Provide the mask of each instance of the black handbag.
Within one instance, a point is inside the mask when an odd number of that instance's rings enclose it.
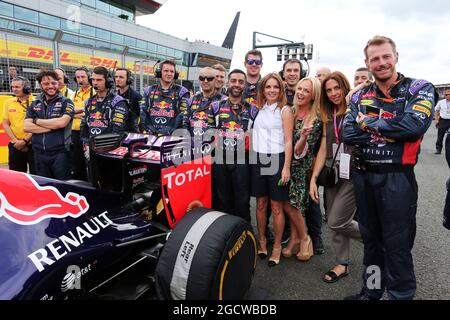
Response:
[[[331,167],[324,166],[319,174],[318,178],[317,179],[317,184],[321,186],[328,187],[332,187],[336,185],[338,181],[338,177],[337,174],[336,169],[334,166],[335,161],[341,145],[341,143],[340,143],[337,149],[332,162]]]

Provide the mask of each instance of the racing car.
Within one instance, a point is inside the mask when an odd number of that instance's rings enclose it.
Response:
[[[211,143],[205,143],[195,146],[192,141],[176,137],[128,133],[124,135],[108,134],[95,137],[90,141],[90,182],[70,180],[63,181],[7,170],[0,170],[0,299],[30,299],[37,300],[70,299],[243,299],[248,294],[256,264],[256,240],[249,223],[240,218],[211,209]]]

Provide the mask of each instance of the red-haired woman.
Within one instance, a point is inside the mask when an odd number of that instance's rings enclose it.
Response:
[[[266,211],[269,200],[271,205],[275,237],[272,252],[268,262],[269,267],[278,266],[282,250],[281,241],[285,221],[283,206],[289,203],[289,183],[291,176],[290,170],[293,151],[292,139],[293,135],[293,115],[291,110],[286,104],[286,98],[282,80],[278,74],[270,73],[262,79],[258,92],[257,104],[259,111],[254,123],[253,132],[252,148],[256,155],[256,164],[252,165],[252,196],[256,197],[257,201],[256,215],[259,238],[258,254],[262,258],[267,257],[267,250],[265,233],[267,216]],[[300,229],[299,235],[306,236],[303,217],[291,209],[287,214],[297,216],[292,218],[297,224],[292,227]]]

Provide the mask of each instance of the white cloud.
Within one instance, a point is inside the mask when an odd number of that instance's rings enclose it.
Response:
[[[396,42],[400,56],[398,70],[408,76],[426,79],[436,84],[443,83],[450,83],[450,53],[448,48],[450,24],[450,2],[442,0],[429,0],[425,3],[417,0],[362,0],[358,1],[336,0],[313,1],[309,0],[189,0],[170,0],[153,16],[138,18],[138,22],[162,32],[192,41],[199,39],[207,41],[220,46],[237,11],[242,11],[235,42],[232,68],[243,68],[244,55],[251,48],[253,30],[299,42],[314,43],[315,57],[321,57],[310,62],[313,74],[318,66],[326,65],[332,69],[344,72],[351,82],[354,70],[364,64],[363,49],[368,39],[377,34],[389,36]],[[276,61],[276,53],[274,49],[263,49],[264,61],[263,73],[279,70],[282,63]]]

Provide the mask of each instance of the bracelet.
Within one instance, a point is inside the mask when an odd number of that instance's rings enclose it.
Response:
[[[30,142],[24,138],[22,140],[27,144]]]
[[[37,125],[37,118],[33,118],[33,124]]]

